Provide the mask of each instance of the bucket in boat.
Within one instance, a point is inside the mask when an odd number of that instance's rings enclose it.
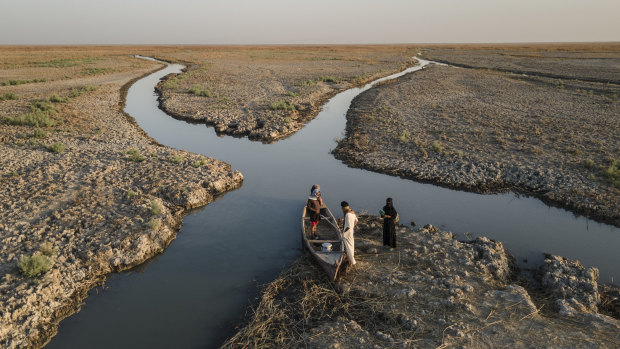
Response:
[[[331,252],[332,250],[332,244],[330,243],[323,243],[322,246],[322,252]]]

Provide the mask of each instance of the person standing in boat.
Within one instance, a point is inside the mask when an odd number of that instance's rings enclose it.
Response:
[[[349,205],[346,201],[342,201],[341,204],[342,211],[344,215],[343,240],[345,249],[350,267],[356,264],[354,256],[354,229],[358,222],[358,220],[354,211],[350,209]]]
[[[316,184],[314,184],[311,189],[311,195],[316,189],[317,193],[316,195],[317,197],[321,208],[325,207],[321,194],[320,187],[320,185]]]
[[[391,251],[396,248],[396,241],[395,228],[396,218],[398,214],[393,205],[392,198],[386,198],[386,204],[380,212],[383,219],[383,245]]]
[[[307,201],[307,208],[312,226],[311,231],[312,235],[311,239],[316,239],[317,237],[316,233],[317,225],[319,221],[320,217],[321,205],[322,201],[320,201],[320,198],[316,195],[320,192],[316,189],[313,189]]]

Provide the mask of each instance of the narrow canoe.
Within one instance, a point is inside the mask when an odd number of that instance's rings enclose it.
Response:
[[[317,226],[318,240],[311,240],[311,224],[309,216],[307,213],[307,208],[305,205],[302,214],[302,222],[301,226],[302,238],[302,244],[311,254],[317,262],[328,275],[331,280],[335,280],[338,275],[339,268],[342,264],[345,254],[341,231],[338,226],[336,219],[330,210],[326,207],[321,208],[321,218]],[[323,251],[323,243],[329,243],[333,246],[331,251]]]

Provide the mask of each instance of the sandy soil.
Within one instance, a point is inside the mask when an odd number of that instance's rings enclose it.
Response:
[[[0,81],[22,81],[0,87],[0,95],[5,97],[0,103],[0,228],[0,348],[39,347],[55,334],[58,321],[78,310],[88,290],[103,281],[108,273],[132,267],[163,251],[175,237],[186,209],[207,204],[217,195],[240,186],[243,176],[224,162],[161,146],[144,134],[122,110],[126,89],[134,79],[160,68],[160,65],[129,57],[130,49],[118,48],[0,48]],[[49,255],[50,270],[34,277],[23,276],[17,267],[22,257]],[[47,125],[24,125],[26,115]]]
[[[287,46],[281,47],[198,47],[176,53],[156,55],[163,60],[185,62],[189,65],[187,72],[171,78],[159,86],[161,93],[161,104],[164,110],[179,118],[202,121],[214,126],[217,132],[237,136],[244,136],[265,142],[271,142],[291,135],[316,116],[322,104],[330,97],[343,90],[401,70],[416,63],[412,58],[419,51],[413,46]]]
[[[252,310],[250,322],[225,344],[223,348],[300,348],[441,348],[452,347],[485,348],[509,347],[514,348],[549,347],[608,348],[620,346],[620,321],[597,313],[598,291],[595,268],[585,269],[577,263],[553,256],[546,261],[537,280],[525,281],[515,277],[512,259],[500,243],[482,237],[470,242],[458,242],[450,232],[442,232],[431,226],[415,230],[404,226],[397,227],[398,249],[391,252],[381,246],[382,234],[380,217],[361,216],[356,232],[356,266],[347,270],[334,285],[308,256],[304,256],[264,289],[261,303]],[[531,292],[535,287],[541,288],[542,292]]]
[[[347,116],[347,135],[333,153],[350,165],[452,187],[482,192],[510,190],[534,195],[549,203],[570,209],[596,219],[620,226],[620,141],[617,134],[620,129],[619,85],[524,76],[490,70],[468,69],[433,65],[423,70],[367,91],[354,100]],[[487,61],[487,50],[459,53],[455,59],[480,55],[480,61]],[[593,76],[599,73],[598,67],[590,67]]]

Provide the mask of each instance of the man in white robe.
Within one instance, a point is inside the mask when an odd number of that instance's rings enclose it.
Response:
[[[341,205],[344,216],[344,222],[343,235],[344,245],[347,256],[348,261],[350,266],[357,264],[354,257],[354,229],[358,222],[357,218],[354,211],[350,209],[349,205],[346,201],[342,201]]]

